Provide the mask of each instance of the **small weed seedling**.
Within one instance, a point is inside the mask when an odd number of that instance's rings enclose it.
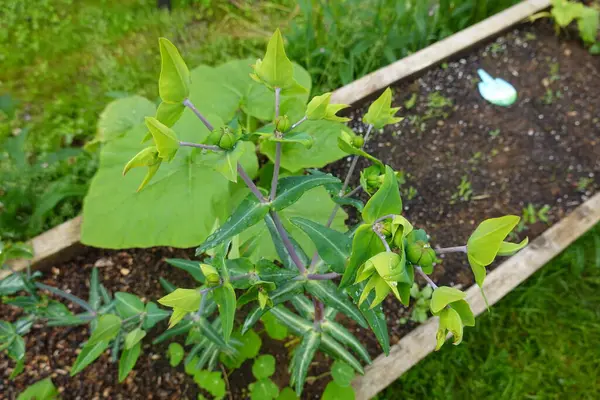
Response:
[[[422,323],[427,320],[430,307],[430,300],[433,292],[430,286],[426,286],[420,290],[418,284],[414,283],[412,287],[410,292],[411,298],[415,299],[415,303],[410,316],[410,320],[417,323]],[[408,320],[405,318],[400,319],[400,323],[405,324]]]
[[[489,132],[490,137],[495,138],[499,136],[501,132],[502,131],[498,128]]]
[[[589,177],[581,177],[577,182],[576,186],[576,190],[583,193],[587,192],[587,191],[594,182],[594,179]]]
[[[548,213],[551,208],[548,204],[538,209],[532,203],[528,203],[527,207],[523,208],[522,214],[522,218],[516,229],[517,232],[521,232],[528,229],[528,226],[534,224],[538,222],[549,223]]]
[[[545,94],[542,99],[542,102],[547,105],[551,105],[556,99],[560,99],[563,97],[562,92],[558,90],[554,91],[552,89],[548,88],[545,93]]]
[[[459,201],[468,202],[471,198],[473,194],[472,188],[471,187],[471,183],[466,175],[461,178],[461,182],[457,187],[457,192],[454,193],[451,198],[450,204],[454,204]]]

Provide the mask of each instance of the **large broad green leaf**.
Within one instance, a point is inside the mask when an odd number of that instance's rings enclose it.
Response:
[[[298,396],[300,396],[302,392],[309,367],[320,344],[321,340],[321,333],[314,331],[310,331],[304,335],[300,345],[296,349],[292,359],[290,383],[295,386],[295,390]]]
[[[351,247],[351,239],[346,235],[338,231],[331,229],[307,219],[295,217],[290,220],[301,229],[311,238],[317,249],[319,256],[338,273],[343,273],[345,265],[350,253]]]
[[[138,342],[129,349],[125,349],[122,353],[119,362],[118,374],[118,378],[119,382],[123,382],[136,363],[141,351],[141,344],[142,343]]]
[[[402,213],[402,203],[398,186],[398,182],[393,170],[388,166],[386,166],[384,181],[378,190],[366,204],[362,212],[362,216],[365,222],[370,224],[374,223],[376,219],[391,214],[398,215]]]
[[[141,192],[135,192],[145,173],[143,169],[135,168],[122,177],[123,166],[139,149],[139,143],[145,132],[145,127],[139,126],[122,137],[111,142],[102,149],[99,169],[92,181],[89,192],[84,202],[84,221],[82,229],[82,243],[107,248],[148,247],[162,245],[186,248],[197,245],[203,241],[212,230],[218,214],[223,207],[227,207],[230,190],[229,182],[210,166],[216,154],[203,154],[198,149],[180,148],[174,160],[169,163],[163,163],[151,182]],[[202,124],[195,124],[194,129],[178,132],[180,139],[188,141],[201,141],[208,131]],[[251,143],[243,143],[248,147],[240,162],[250,174],[256,174],[257,160]],[[183,117],[175,126],[185,122]]]
[[[308,191],[295,203],[285,209],[278,212],[284,226],[293,239],[299,244],[306,254],[313,254],[316,249],[309,237],[300,229],[290,222],[290,219],[294,217],[302,217],[324,225],[327,221],[335,204],[330,198],[326,190],[322,187],[318,187]],[[264,221],[244,231],[240,236],[242,242],[252,238],[256,239],[256,246],[254,252],[250,255],[250,259],[255,262],[261,258],[272,259],[279,259],[278,255],[266,225]],[[340,209],[332,225],[332,229],[342,231],[346,230],[344,222],[348,215]]]
[[[252,367],[252,373],[256,379],[261,379],[271,377],[275,372],[276,359],[270,354],[265,354],[267,355],[262,355],[255,360]]]
[[[296,143],[284,144],[282,149],[281,166],[290,171],[298,171],[304,168],[321,168],[332,162],[344,157],[346,153],[339,149],[337,143],[338,138],[343,130],[350,132],[349,128],[338,122],[321,120],[319,121],[306,121],[301,126],[302,132],[310,135],[313,139],[313,144],[311,148],[307,149],[304,145]],[[276,143],[271,141],[262,141],[260,147],[260,151],[268,157],[273,162],[275,158],[275,148]]]
[[[225,283],[220,287],[216,288],[213,292],[214,299],[218,306],[223,328],[223,335],[226,343],[228,342],[233,329],[236,305],[236,297],[234,289],[230,283]]]
[[[135,127],[144,122],[145,116],[153,116],[156,111],[156,105],[148,99],[136,95],[115,100],[109,103],[100,114],[97,125],[97,132],[94,140],[86,145],[86,147],[94,144],[107,142],[120,136]]]

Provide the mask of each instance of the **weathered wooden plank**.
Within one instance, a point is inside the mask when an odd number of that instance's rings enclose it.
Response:
[[[40,266],[51,261],[57,261],[62,255],[67,256],[70,250],[79,244],[80,240],[80,233],[82,218],[83,217],[79,216],[63,223],[35,237],[29,243],[33,246],[34,256],[33,260],[15,260],[8,263],[14,270],[19,271],[24,269],[30,264]],[[7,269],[0,272],[0,279],[2,279],[11,273]]]
[[[331,100],[337,103],[352,104],[400,80],[421,72],[470,47],[501,32],[525,19],[531,15],[550,6],[550,0],[529,0],[518,4],[504,11],[499,13],[411,55],[395,62],[334,91]]]
[[[591,198],[558,223],[547,230],[524,249],[500,265],[488,275],[484,283],[484,290],[490,305],[494,304],[534,273],[592,227],[600,221],[600,192]],[[371,398],[390,384],[435,349],[435,336],[438,324],[437,317],[433,317],[402,338],[399,343],[393,346],[388,357],[382,354],[374,360],[373,364],[366,369],[365,375],[357,378],[353,383],[357,395],[356,400],[365,400]],[[471,306],[474,313],[478,315],[486,310],[486,305],[478,287],[474,285],[467,290],[467,300]]]

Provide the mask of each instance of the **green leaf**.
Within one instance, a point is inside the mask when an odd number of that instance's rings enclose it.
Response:
[[[325,118],[327,111],[327,107],[330,103],[331,93],[329,92],[322,95],[313,97],[307,106],[306,113],[307,119],[312,120],[319,120]]]
[[[463,300],[459,300],[452,303],[450,306],[452,308],[458,313],[464,326],[475,326],[475,318],[470,306],[467,301]]]
[[[17,400],[47,400],[58,399],[59,393],[57,389],[54,385],[50,377],[48,377],[35,383],[31,385],[17,397]]]
[[[205,283],[205,278],[200,269],[200,262],[191,260],[181,259],[174,259],[168,258],[164,261],[175,267],[183,270],[187,272],[197,281],[201,283]]]
[[[353,136],[344,131],[342,131],[341,135],[338,137],[337,142],[338,148],[348,154],[357,155],[366,158],[382,168],[385,167],[381,161],[360,148],[356,147],[352,144]]]
[[[97,343],[102,342],[108,342],[114,338],[115,338],[121,327],[121,318],[115,315],[110,314],[106,314],[99,317],[96,329],[92,333],[91,337],[88,341],[86,346],[91,346]]]
[[[120,383],[124,381],[129,373],[134,367],[140,354],[141,350],[141,344],[142,343],[138,342],[130,348],[126,348],[122,353],[119,362],[118,378]]]
[[[305,285],[307,291],[316,297],[329,307],[333,307],[359,323],[362,327],[366,328],[367,325],[362,315],[356,306],[348,299],[347,295],[337,288],[333,282],[329,281],[324,281],[308,280]]]
[[[514,228],[518,224],[520,219],[518,216],[510,215],[504,217],[488,219],[482,222],[476,229],[470,237],[467,243],[467,254],[469,262],[473,270],[478,285],[482,287],[485,276],[485,267],[493,262],[503,242],[503,240]]]
[[[457,289],[450,287],[442,286],[435,289],[432,296],[430,303],[430,309],[433,314],[437,314],[448,305],[456,301],[462,300],[466,297],[465,293]]]
[[[269,313],[275,316],[280,322],[286,326],[295,334],[300,336],[314,328],[313,323],[296,315],[283,306],[277,306],[271,309],[270,309]]]
[[[355,373],[352,367],[345,363],[341,361],[336,360],[333,364],[331,368],[331,374],[334,382],[340,386],[345,387],[349,386],[354,378]]]
[[[304,254],[313,254],[315,247],[309,237],[304,234],[305,233],[289,221],[293,217],[303,217],[322,224],[326,223],[335,204],[331,200],[326,190],[322,187],[316,187],[307,192],[295,203],[278,213],[282,221],[282,223],[293,240],[299,244]],[[264,221],[241,233],[240,238],[242,242],[252,237],[257,238],[257,243],[255,251],[251,254],[250,259],[255,262],[262,258],[271,259],[278,259],[278,254],[269,231]],[[342,231],[346,229],[344,222],[347,217],[346,213],[341,210],[337,213],[331,228]],[[273,280],[262,277],[263,280]],[[292,269],[296,269],[295,264]]]
[[[184,349],[179,343],[173,342],[169,344],[167,351],[167,355],[169,359],[170,365],[173,367],[175,367],[180,364],[180,363],[183,359],[184,355]]]
[[[202,317],[195,323],[200,329],[203,335],[207,337],[213,343],[221,348],[230,350],[230,348],[225,341],[224,336],[221,332],[220,327],[223,323],[223,318],[218,319],[220,325],[210,324],[206,318]]]
[[[359,361],[339,343],[330,336],[324,333],[321,336],[321,349],[329,354],[336,359],[342,360],[355,369],[359,374],[364,374],[364,371]]]
[[[402,213],[402,203],[396,177],[393,170],[388,166],[386,166],[385,173],[384,182],[375,194],[370,199],[365,206],[362,212],[362,216],[364,221],[369,224],[374,223],[376,219],[391,214],[398,215]]]
[[[86,367],[99,357],[108,347],[110,341],[100,341],[93,344],[87,343],[77,357],[77,358],[70,371],[70,376],[73,376],[82,371]]]
[[[265,203],[260,203],[253,194],[249,194],[246,198],[223,224],[202,243],[196,250],[197,255],[204,253],[207,250],[215,247],[223,243],[234,236],[240,234],[250,227],[260,222],[269,211],[269,205]]]
[[[524,240],[519,243],[502,242],[498,251],[497,256],[511,256],[515,254],[520,250],[525,247],[528,243],[528,239],[527,236]]]
[[[212,372],[204,370],[197,372],[194,376],[194,381],[202,388],[206,390],[216,398],[223,398],[226,392],[226,386],[224,381],[221,376],[221,372]]]
[[[377,100],[373,102],[364,116],[363,121],[367,124],[373,125],[375,129],[380,129],[387,125],[393,124],[401,121],[403,119],[394,116],[400,108],[391,108],[392,94],[391,89],[388,87]]]
[[[135,345],[138,343],[146,336],[146,332],[140,328],[137,328],[127,334],[125,338],[125,349],[129,350],[130,349]]]
[[[271,313],[265,313],[261,318],[266,332],[269,337],[275,340],[283,340],[289,335],[287,327],[278,321],[276,317]]]
[[[307,149],[311,148],[314,142],[313,137],[307,133],[301,132],[292,132],[286,134],[280,138],[273,135],[267,137],[266,141],[275,142],[279,142],[285,144],[299,144],[303,146]]]
[[[382,349],[386,355],[389,355],[390,345],[386,319],[382,309],[381,305],[371,308],[369,306],[373,301],[375,295],[370,295],[364,303],[359,306],[360,311],[367,321],[371,330],[373,331]],[[358,301],[366,285],[365,281],[361,283],[354,285],[347,289],[349,294],[356,304]]]
[[[225,342],[228,342],[232,332],[235,314],[236,304],[236,297],[234,289],[230,283],[226,283],[219,287],[213,290],[213,295],[214,299],[218,306],[223,328],[223,333]]]
[[[455,309],[451,308],[445,308],[439,315],[440,319],[438,332],[437,333],[437,345],[436,350],[438,350],[444,342],[448,331],[454,336],[453,344],[457,345],[461,343],[463,335],[463,325],[460,317],[458,313]]]
[[[585,7],[581,3],[570,1],[558,0],[560,1],[553,1],[552,4],[551,14],[555,21],[559,26],[564,27],[568,26],[573,20],[580,17]]]
[[[321,340],[321,334],[314,331],[305,333],[300,344],[296,349],[292,359],[290,383],[295,386],[296,395],[301,395],[309,367],[320,344]]]
[[[161,58],[161,70],[159,80],[159,92],[160,96],[164,101],[172,103],[181,103],[189,96],[191,79],[189,70],[176,47],[166,38],[159,38],[159,42]]]
[[[94,151],[98,143],[105,143],[115,139],[121,136],[133,128],[144,122],[144,117],[154,115],[156,111],[156,105],[152,102],[144,97],[137,95],[118,99],[111,102],[106,106],[98,118],[96,134],[95,138],[90,142],[85,145],[86,150]]]
[[[116,308],[119,314],[123,318],[128,318],[140,314],[144,311],[144,304],[141,299],[137,296],[129,293],[121,292],[115,293],[116,304]]]
[[[20,335],[15,335],[8,345],[7,349],[6,349],[9,357],[17,362],[25,358],[25,343],[23,337],[19,336]]]
[[[219,152],[218,157],[213,165],[214,169],[221,174],[228,180],[232,182],[237,182],[237,178],[238,174],[237,169],[238,162],[242,157],[246,147],[242,142],[238,142],[232,150],[228,151]]]
[[[600,11],[594,8],[590,7],[584,7],[577,22],[580,34],[581,37],[586,44],[591,44],[596,42],[598,34],[598,30],[600,23]]]
[[[285,387],[279,394],[279,395],[276,400],[300,400],[294,391],[294,390],[289,387]]]
[[[188,248],[203,242],[211,232],[216,219],[231,207],[232,187],[212,166],[218,154],[212,153],[207,154],[189,147],[179,148],[177,157],[169,163],[163,163],[141,193],[135,192],[146,171],[139,169],[132,170],[123,178],[122,173],[123,167],[140,149],[140,141],[147,129],[141,124],[103,147],[100,156],[100,166],[91,184],[84,205],[85,220],[82,229],[82,242],[104,248],[150,247],[160,245]],[[209,132],[192,113],[185,113],[173,128],[182,141],[202,142]],[[250,175],[254,176],[257,169],[257,161],[253,143],[244,142],[248,149],[243,155],[241,163]],[[210,122],[222,124],[222,120],[217,115],[206,114]],[[208,102],[209,107],[217,109],[223,105],[215,96],[215,103]],[[235,111],[236,103],[232,107],[231,116]],[[229,113],[228,109],[222,109],[222,113]],[[190,212],[190,210],[202,210],[202,212]]]
[[[600,53],[600,41],[598,41],[594,43],[589,49],[590,54],[595,55],[599,55]]]
[[[185,320],[172,329],[168,330],[169,331],[164,332],[152,341],[152,344],[156,345],[172,337],[183,334],[189,332],[193,325],[193,322],[190,320]]]
[[[167,127],[171,127],[179,120],[185,109],[185,106],[181,103],[173,103],[161,102],[158,107],[156,114],[156,119]]]
[[[293,75],[293,65],[286,55],[282,36],[278,28],[274,33],[269,41],[265,55],[263,60],[257,60],[254,66],[254,71],[258,79],[267,85],[272,88],[280,88],[284,89],[294,87],[295,81]]]
[[[334,381],[328,383],[322,396],[321,400],[355,400],[355,394],[354,389],[350,386],[342,386],[338,384]]]
[[[7,277],[1,280],[0,281],[0,296],[8,296],[16,293],[20,291],[25,289],[25,283],[21,274],[12,274]]]
[[[188,312],[194,312],[198,310],[201,302],[202,295],[199,290],[195,289],[186,289],[178,288],[173,292],[165,296],[158,300],[160,304],[168,307],[177,308],[184,310]]]
[[[321,175],[307,175],[286,177],[281,179],[278,185],[277,195],[272,204],[273,210],[278,211],[286,208],[298,201],[304,193],[318,186],[322,186],[327,184],[339,182],[339,179],[329,174],[325,174]]]
[[[352,251],[340,284],[340,288],[344,288],[354,283],[357,270],[371,257],[384,251],[385,249],[381,241],[372,229],[372,226],[368,224],[362,224],[357,229],[354,235],[352,245]]]
[[[236,369],[241,367],[242,363],[248,359],[252,359],[258,355],[262,345],[262,341],[259,335],[254,330],[250,329],[243,336],[240,331],[235,331],[232,335],[231,340],[237,340],[242,344],[238,347],[237,352],[230,354],[222,352],[220,355],[220,359],[227,368]]]
[[[258,380],[271,377],[275,372],[275,366],[276,362],[274,357],[268,353],[267,355],[263,355],[257,358],[254,362],[252,368],[252,372],[255,378]]]
[[[278,231],[270,214],[266,214],[264,221],[270,235],[277,254],[283,265],[287,270],[297,271],[297,267],[282,239]],[[308,265],[310,261],[296,240],[292,237],[289,237],[290,241],[295,251],[303,265]],[[275,267],[276,269],[275,276],[281,276],[279,268]],[[262,276],[262,279],[269,280],[266,276]],[[255,238],[260,238],[260,236],[256,236]]]
[[[336,272],[340,273],[344,272],[346,262],[349,256],[351,248],[351,240],[347,235],[304,218],[300,218],[296,217],[291,219],[294,224],[305,232],[316,246],[319,256]]]
[[[152,302],[148,302],[145,307],[145,313],[146,313],[143,324],[143,328],[148,330],[155,326],[159,322],[163,320],[168,317],[169,317],[170,313],[168,311],[160,309],[156,304]]]
[[[174,157],[179,148],[179,142],[177,136],[173,130],[160,122],[155,117],[145,117],[145,123],[153,138],[158,151],[159,157],[167,161],[171,161]]]
[[[269,400],[278,398],[279,392],[279,388],[271,379],[265,378],[264,379],[260,379],[253,383],[249,384],[250,394],[250,400]]]
[[[342,131],[352,132],[342,124],[337,122],[321,120],[322,121],[306,121],[301,126],[302,132],[312,137],[313,141],[312,147],[306,148],[303,144],[295,143],[290,143],[283,146],[281,160],[281,167],[289,171],[298,171],[308,168],[322,168],[331,163],[345,156],[345,153],[337,147],[337,140]],[[260,152],[264,154],[274,163],[275,157],[276,142],[271,141],[261,141],[260,146]]]
[[[333,321],[327,320],[321,323],[321,327],[324,333],[326,333],[330,335],[336,340],[347,346],[351,349],[362,358],[366,362],[370,364],[371,363],[371,359],[367,350],[358,339],[343,326]]]

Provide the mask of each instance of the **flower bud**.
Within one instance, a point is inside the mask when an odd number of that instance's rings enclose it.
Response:
[[[222,149],[227,150],[231,150],[235,145],[237,141],[237,138],[234,132],[228,127],[223,127],[222,130],[222,134],[218,144]]]
[[[364,138],[361,136],[356,135],[352,140],[352,145],[357,148],[362,148],[362,147],[364,144]]]
[[[418,241],[408,245],[406,249],[406,255],[408,260],[412,263],[419,266],[427,273],[431,273],[433,266],[437,259],[435,252],[429,245],[422,241]]]
[[[291,124],[287,115],[283,115],[285,116],[280,116],[276,118],[275,122],[276,130],[279,132],[283,133],[290,129]]]

